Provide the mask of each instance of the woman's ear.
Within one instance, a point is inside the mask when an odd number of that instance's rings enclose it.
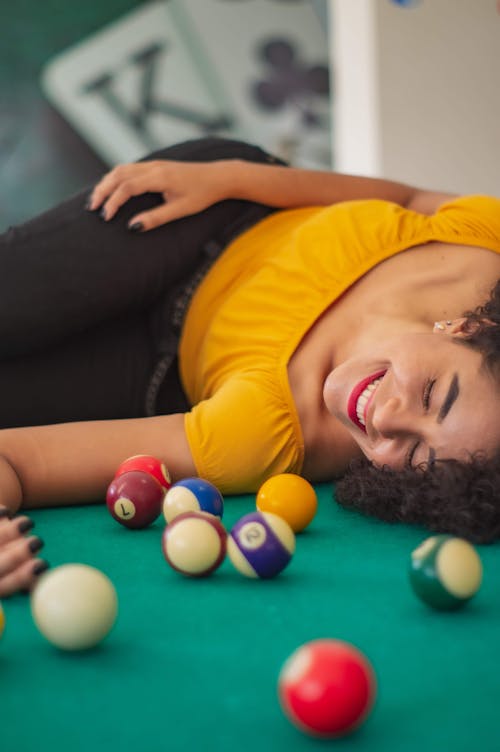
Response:
[[[451,325],[446,329],[450,329],[446,333],[459,338],[469,338],[477,326],[475,324],[472,328],[469,326],[467,326],[467,320],[464,316],[459,318],[455,319],[451,322]]]
[[[433,332],[460,337],[469,337],[471,333],[466,326],[467,319],[464,317],[451,320],[438,321],[434,323]]]
[[[465,316],[451,320],[439,321],[434,323],[433,332],[435,333],[444,334],[464,339],[469,339],[476,333],[478,329],[488,325],[493,325],[495,323],[486,318],[476,319],[471,322]]]

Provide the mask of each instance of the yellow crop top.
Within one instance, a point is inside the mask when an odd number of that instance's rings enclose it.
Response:
[[[180,367],[183,386],[193,407],[185,417],[185,430],[198,474],[216,484],[223,493],[254,492],[268,476],[282,472],[300,473],[304,455],[304,443],[287,376],[287,365],[296,347],[320,315],[352,284],[381,261],[413,246],[433,241],[484,247],[500,254],[500,199],[474,195],[445,203],[433,216],[426,216],[382,200],[351,201],[330,206],[281,211],[265,219],[233,241],[211,269],[195,293],[187,314],[180,343]]]

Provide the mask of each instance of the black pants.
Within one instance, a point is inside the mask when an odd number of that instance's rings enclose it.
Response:
[[[196,215],[178,220],[146,233],[134,234],[127,229],[128,220],[137,213],[162,202],[160,194],[146,194],[130,199],[107,224],[84,208],[90,189],[0,237],[0,427],[30,425],[92,419],[124,418],[187,410],[188,404],[179,382],[175,354],[178,332],[171,326],[175,304],[183,306],[202,274],[232,238],[273,211],[270,207],[238,200],[225,200]],[[266,163],[279,161],[256,147],[235,141],[212,138],[183,143],[149,155],[146,159],[171,159],[197,162],[234,158]]]

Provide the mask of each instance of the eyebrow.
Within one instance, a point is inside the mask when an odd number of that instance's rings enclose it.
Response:
[[[437,422],[442,423],[445,418],[456,400],[459,394],[459,383],[458,374],[455,372],[451,380],[449,388],[446,396],[442,404],[437,417]]]

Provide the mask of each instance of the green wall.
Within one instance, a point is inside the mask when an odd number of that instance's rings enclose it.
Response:
[[[139,0],[62,0],[0,0],[0,231],[50,207],[72,193],[93,182],[105,170],[104,165],[46,101],[40,87],[39,80],[41,69],[50,58],[103,26],[142,4]]]

